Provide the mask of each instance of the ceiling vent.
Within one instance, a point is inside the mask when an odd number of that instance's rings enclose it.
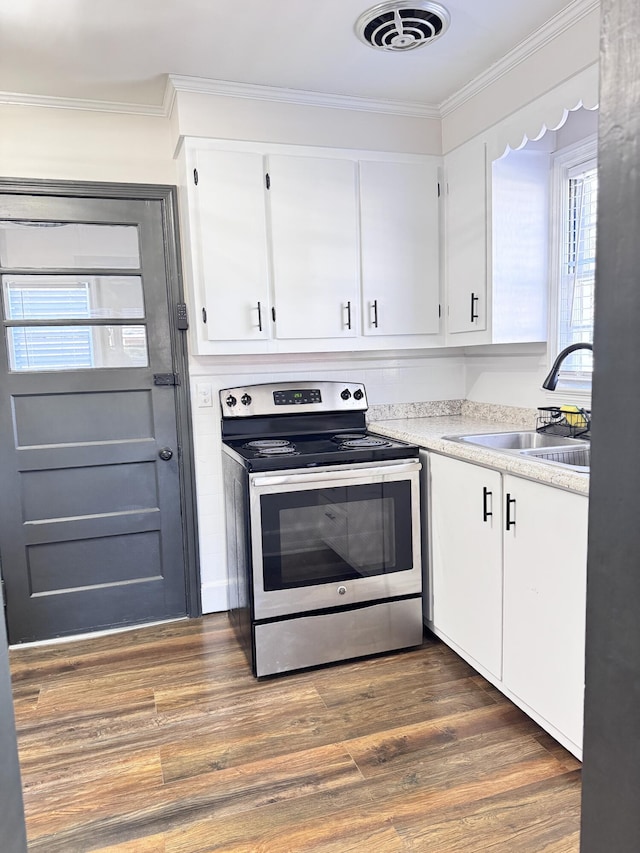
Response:
[[[376,5],[361,15],[356,22],[355,29],[358,36],[363,42],[376,49],[399,52],[411,50],[430,43],[444,33],[450,23],[450,15],[444,7],[434,2],[415,2],[411,3],[394,0]]]

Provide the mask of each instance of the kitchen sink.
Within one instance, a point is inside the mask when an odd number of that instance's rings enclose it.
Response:
[[[539,462],[563,467],[583,473],[590,473],[590,443],[584,439],[540,433],[532,430],[530,431],[517,431],[498,433],[486,433],[451,436],[444,436],[448,440],[463,443],[473,444],[513,455],[518,454]]]
[[[520,451],[524,450],[551,447],[568,446],[585,443],[578,439],[541,433],[534,431],[520,431],[514,432],[475,434],[458,436],[446,436],[450,440],[460,441],[496,449]]]

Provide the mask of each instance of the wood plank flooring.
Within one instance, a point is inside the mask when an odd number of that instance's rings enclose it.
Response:
[[[425,640],[422,648],[256,682],[223,614],[215,615],[68,643],[10,650],[30,853],[307,853],[578,853],[579,846],[580,764],[435,637]]]

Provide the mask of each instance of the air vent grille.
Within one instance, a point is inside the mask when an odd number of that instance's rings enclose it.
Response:
[[[436,2],[416,2],[409,4],[395,0],[379,4],[363,13],[357,21],[355,27],[357,35],[363,42],[376,49],[388,51],[400,52],[414,49],[432,42],[446,31],[450,21],[450,16],[446,9]]]

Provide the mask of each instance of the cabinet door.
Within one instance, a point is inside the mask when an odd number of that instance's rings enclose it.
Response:
[[[337,159],[272,155],[268,161],[270,184],[269,194],[276,319],[276,334],[278,338],[304,338],[353,337],[357,334],[358,308],[358,263],[356,165],[354,161]]]
[[[502,569],[501,474],[470,463],[430,454],[429,460],[431,485],[430,526],[433,608],[433,623],[435,628],[496,677],[500,679],[502,666]]]
[[[439,213],[437,167],[431,163],[363,161],[359,163],[360,179],[363,310],[363,330],[365,335],[389,335],[434,334],[439,332]]]
[[[193,187],[197,225],[197,245],[195,252],[198,259],[205,301],[207,338],[214,341],[255,340],[269,337],[269,286],[263,157],[260,153],[202,150],[197,153],[198,185]]]
[[[504,645],[503,678],[505,686],[580,748],[582,740],[584,674],[587,535],[588,498],[508,475],[505,479],[505,500],[516,501],[509,506],[510,529],[505,531],[504,560]]]
[[[446,206],[446,229],[447,329],[449,333],[458,333],[485,330],[487,326],[487,211],[486,154],[484,142],[473,140],[445,156]]]

